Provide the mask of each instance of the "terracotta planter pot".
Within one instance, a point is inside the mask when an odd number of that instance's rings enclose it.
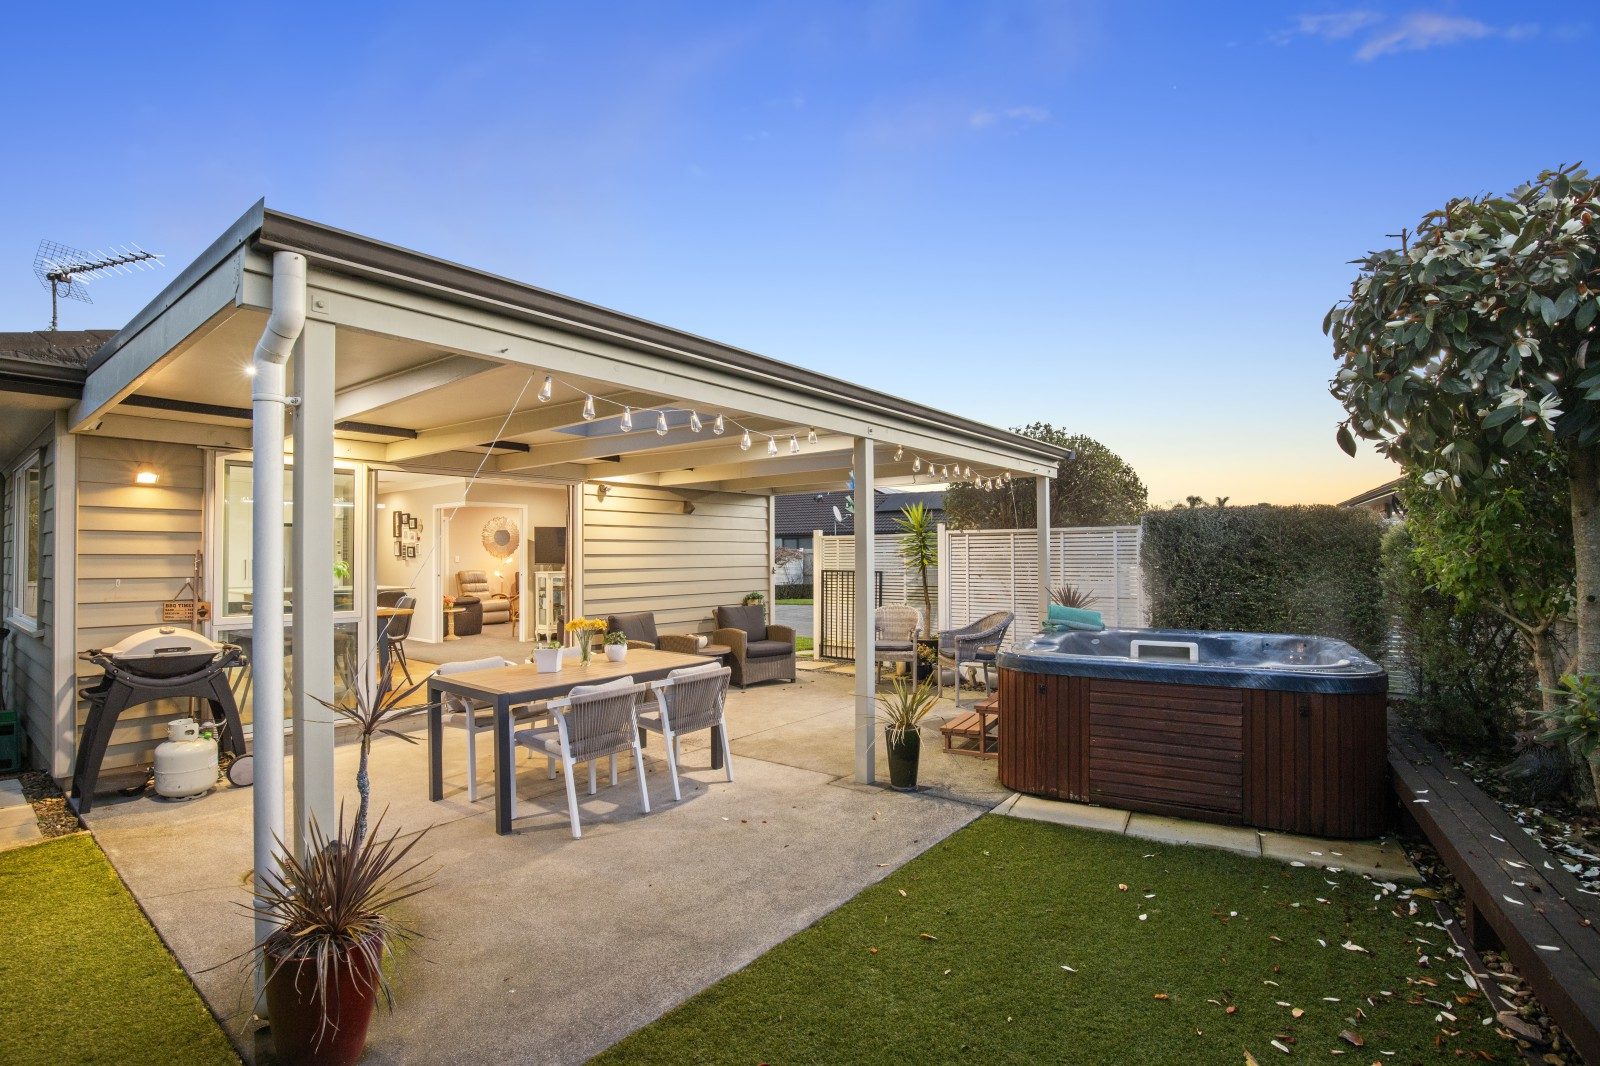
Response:
[[[271,974],[264,989],[274,1051],[282,1066],[352,1066],[362,1058],[369,1024],[379,995],[377,970],[363,953],[352,948],[332,970],[326,998],[327,1019],[324,1025],[323,1006],[318,990],[315,963],[305,960],[281,962],[269,957]]]
[[[910,791],[916,790],[921,742],[920,733],[915,730],[908,731],[897,743],[892,730],[885,729],[885,738],[890,774],[890,783],[893,790]]]

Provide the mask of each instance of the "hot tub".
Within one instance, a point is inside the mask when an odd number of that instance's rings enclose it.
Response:
[[[1044,633],[1000,657],[1000,781],[1015,791],[1135,810],[1337,838],[1366,838],[1384,831],[1388,814],[1386,716],[1387,675],[1380,666],[1343,641],[1314,636],[1163,630]]]

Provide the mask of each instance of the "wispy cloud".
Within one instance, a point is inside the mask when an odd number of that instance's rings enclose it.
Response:
[[[1514,41],[1531,37],[1539,33],[1539,25],[1528,23],[1499,26],[1472,17],[1430,12],[1417,12],[1398,17],[1389,17],[1366,8],[1299,16],[1293,25],[1270,36],[1273,43],[1286,44],[1301,37],[1333,42],[1360,39],[1354,58],[1364,62],[1399,53],[1423,51],[1475,41],[1491,39]]]
[[[981,129],[1001,124],[1020,126],[1032,125],[1049,121],[1051,114],[1049,110],[1043,107],[1031,105],[1025,105],[1001,108],[980,108],[972,112],[967,121],[973,129]]]

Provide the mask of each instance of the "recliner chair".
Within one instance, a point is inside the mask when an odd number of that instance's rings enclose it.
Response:
[[[481,621],[483,625],[511,622],[511,602],[508,596],[493,590],[487,572],[480,570],[457,571],[458,594],[462,596],[476,597],[482,607]]]

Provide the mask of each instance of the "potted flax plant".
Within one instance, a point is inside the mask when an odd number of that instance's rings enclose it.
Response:
[[[428,708],[405,703],[425,682],[397,691],[385,677],[370,694],[360,685],[352,667],[345,675],[346,698],[336,701],[317,700],[359,728],[358,809],[348,828],[342,810],[333,836],[312,819],[302,855],[278,842],[277,871],[257,894],[254,907],[271,917],[275,929],[250,952],[267,976],[264,990],[275,1056],[286,1066],[348,1066],[361,1058],[372,1013],[380,999],[392,1010],[392,989],[381,965],[396,945],[418,936],[415,929],[395,915],[400,905],[428,887],[429,876],[410,855],[427,830],[402,843],[400,831],[381,833],[382,815],[368,832],[370,793],[369,761],[372,739],[381,732],[415,744],[415,739],[392,728],[396,721]]]
[[[925,679],[914,687],[901,677],[892,678],[889,692],[876,697],[881,710],[878,717],[885,727],[885,740],[889,763],[891,788],[902,791],[916,790],[921,745],[920,724],[930,712],[936,699],[932,681]]]

